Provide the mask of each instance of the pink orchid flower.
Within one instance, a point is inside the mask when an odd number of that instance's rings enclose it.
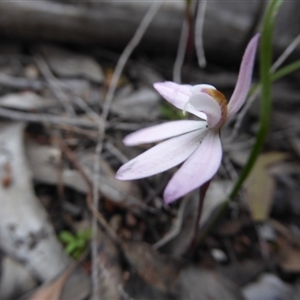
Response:
[[[194,85],[181,85],[171,82],[154,83],[154,87],[166,100],[179,109],[186,111],[200,118],[200,120],[186,120],[172,121],[140,130],[125,137],[124,144],[129,146],[165,140],[123,165],[116,174],[116,178],[120,180],[130,180],[144,178],[167,170],[184,162],[168,183],[163,195],[165,203],[170,203],[204,184],[214,176],[220,165],[222,157],[222,148],[220,138],[220,129],[225,122],[238,112],[245,101],[250,88],[254,62],[259,37],[258,33],[250,41],[245,51],[241,64],[238,79],[233,93],[228,105],[225,96],[214,87],[206,84]]]

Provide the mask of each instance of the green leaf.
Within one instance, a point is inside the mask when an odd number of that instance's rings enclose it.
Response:
[[[233,189],[230,194],[229,198],[232,199],[236,196],[240,188],[249,174],[256,160],[262,149],[268,132],[271,110],[271,105],[272,101],[271,96],[271,92],[272,76],[270,72],[272,60],[272,38],[274,27],[275,19],[283,0],[270,0],[263,21],[262,33],[260,43],[259,55],[260,67],[260,81],[262,85],[261,95],[260,116],[259,130],[258,131],[255,143],[246,164],[242,170],[240,175]]]
[[[276,81],[287,75],[300,69],[300,60],[298,60],[288,65],[281,68],[271,76],[272,82]]]
[[[253,220],[258,222],[267,220],[269,216],[276,184],[274,177],[270,174],[269,167],[280,163],[284,160],[288,158],[288,156],[286,153],[276,152],[267,152],[259,156],[246,181],[245,182],[245,197],[249,207],[251,215]]]
[[[73,251],[72,256],[74,259],[77,259],[82,253],[84,249],[75,249],[77,250]]]
[[[65,249],[65,251],[66,253],[71,255],[73,251],[74,251],[78,248],[76,243],[71,243],[67,245]]]
[[[67,243],[74,242],[75,238],[76,240],[75,236],[68,231],[63,231],[65,230],[59,232],[59,237],[60,241],[64,242],[62,243]]]
[[[76,232],[76,235],[71,234],[69,231],[61,231],[59,234],[59,238],[62,242],[66,244],[65,248],[65,252],[74,258],[77,258],[83,252],[86,247],[88,242],[90,239],[92,234],[92,230],[90,229],[86,229],[88,230],[80,230]]]

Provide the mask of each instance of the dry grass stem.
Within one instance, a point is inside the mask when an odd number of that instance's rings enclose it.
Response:
[[[47,114],[35,113],[29,113],[11,110],[12,109],[1,108],[0,106],[0,117],[1,117],[17,121],[31,122],[35,122],[47,124],[56,124],[60,125],[63,124],[67,125],[80,126],[90,128],[99,128],[99,123],[97,123],[93,121],[76,118],[69,117],[65,116],[64,117]],[[103,123],[101,121],[101,127]]]
[[[119,59],[117,65],[113,74],[111,82],[104,102],[103,109],[101,116],[105,123],[109,113],[113,97],[120,77],[126,63],[131,54],[135,48],[139,43],[151,22],[158,11],[162,3],[160,2],[153,2],[143,19],[133,37],[124,50]],[[93,182],[93,207],[96,211],[98,209],[99,197],[100,163],[100,159],[103,147],[104,134],[105,130],[103,126],[99,126],[99,136],[95,151],[95,158]],[[92,223],[93,236],[92,237],[92,246],[91,244],[92,252],[92,299],[94,300],[99,299],[99,283],[98,276],[99,278],[98,269],[99,265],[97,263],[97,248],[98,244],[97,237],[97,218],[94,216]]]
[[[206,61],[203,43],[203,31],[205,16],[206,8],[207,4],[207,0],[201,0],[198,4],[197,15],[195,27],[195,44],[198,60],[199,65],[202,69],[206,66]]]

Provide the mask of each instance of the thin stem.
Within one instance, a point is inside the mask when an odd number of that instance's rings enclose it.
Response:
[[[276,15],[283,0],[271,0],[268,6],[264,17],[260,47],[260,74],[262,86],[262,96],[260,120],[260,125],[255,144],[249,157],[247,162],[242,171],[239,178],[233,188],[226,201],[223,202],[212,216],[209,221],[201,232],[201,236],[198,237],[198,242],[203,240],[207,233],[221,216],[223,212],[227,209],[230,202],[236,195],[250,172],[257,158],[261,151],[268,131],[271,108],[271,92],[272,76],[270,72],[272,56],[272,36],[274,25]]]
[[[94,121],[64,116],[63,117],[50,114],[36,113],[31,113],[12,110],[13,109],[0,108],[0,117],[19,121],[32,122],[40,122],[46,124],[51,124],[65,125],[78,126],[95,129],[99,127],[99,123],[103,127],[103,122],[99,120],[98,124]]]
[[[271,82],[276,81],[289,74],[299,69],[300,67],[300,60],[298,60],[294,62],[284,67],[283,67],[271,76],[272,80],[273,81]]]
[[[185,55],[186,51],[188,37],[189,31],[188,24],[186,19],[184,19],[182,26],[180,38],[178,47],[177,54],[173,69],[173,81],[177,83],[181,83],[181,71],[184,60]]]
[[[192,254],[195,251],[197,243],[197,236],[199,227],[200,219],[202,214],[204,201],[205,200],[205,196],[210,184],[211,180],[209,180],[209,181],[203,184],[199,189],[199,201],[196,218],[194,226],[194,229],[193,236],[190,248]]]
[[[153,2],[143,19],[133,37],[125,48],[118,61],[115,69],[112,78],[104,103],[101,117],[105,122],[108,117],[111,105],[117,86],[117,84],[125,66],[125,65],[136,46],[138,45],[151,22],[161,6],[162,2]],[[94,211],[98,210],[99,200],[100,165],[100,159],[103,147],[103,143],[105,130],[104,126],[99,126],[99,136],[95,150],[94,169],[93,183],[92,206]],[[91,254],[93,263],[92,268],[92,300],[99,300],[99,276],[97,259],[98,261],[98,244],[97,235],[98,229],[97,222],[97,218],[93,215],[92,224],[92,230],[93,232],[91,244]]]
[[[271,69],[271,72],[275,72],[282,64],[287,58],[296,48],[299,45],[300,41],[300,33],[289,45],[273,65]]]
[[[74,109],[72,105],[69,103],[67,95],[64,93],[59,84],[59,83],[58,79],[54,76],[50,69],[50,68],[47,63],[43,56],[39,54],[35,54],[35,60],[41,72],[45,78],[49,85],[53,93],[59,101],[60,101],[66,112],[69,116],[76,117],[76,114]]]
[[[195,27],[195,43],[196,51],[198,59],[198,63],[201,68],[204,68],[206,65],[206,61],[203,43],[203,31],[205,16],[206,8],[207,4],[207,0],[201,0],[199,4],[198,3],[197,16]]]
[[[254,145],[251,153],[246,164],[243,169],[238,180],[230,193],[229,198],[232,199],[236,196],[240,188],[250,172],[257,158],[261,151],[268,132],[271,110],[271,105],[272,101],[271,96],[271,88],[272,80],[270,71],[272,58],[272,37],[275,19],[278,12],[279,8],[283,1],[284,0],[271,0],[268,7],[264,18],[263,25],[262,33],[259,52],[260,60],[260,74],[262,85],[262,90],[261,95],[262,97],[260,119],[260,126],[257,135],[256,141]]]

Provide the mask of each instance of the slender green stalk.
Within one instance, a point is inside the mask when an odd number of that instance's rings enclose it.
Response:
[[[252,94],[262,87],[261,98],[261,102],[260,127],[258,132],[256,141],[248,160],[240,175],[227,200],[220,205],[217,210],[216,209],[206,224],[205,224],[197,238],[197,243],[201,243],[209,231],[219,219],[223,212],[227,209],[230,200],[234,198],[250,172],[258,156],[261,151],[268,131],[271,109],[271,83],[277,80],[300,68],[300,61],[297,61],[282,68],[273,74],[271,73],[272,49],[272,35],[276,16],[280,6],[283,2],[283,0],[270,0],[264,18],[260,47],[259,57],[260,61],[260,73],[261,81],[252,88],[249,94]]]
[[[267,136],[269,125],[271,109],[271,92],[272,76],[270,72],[272,57],[272,37],[275,19],[279,9],[284,0],[271,0],[267,8],[265,16],[264,16],[262,32],[260,43],[259,55],[260,65],[260,76],[262,85],[261,98],[260,125],[257,135],[256,141],[247,162],[229,196],[230,200],[234,198],[250,172],[255,162],[263,147],[266,136]]]
[[[261,99],[262,99],[261,105],[260,126],[257,136],[256,142],[249,157],[248,161],[243,169],[239,178],[231,192],[227,201],[226,201],[221,204],[201,230],[200,234],[197,238],[197,243],[201,243],[201,242],[223,213],[227,209],[230,199],[234,198],[238,192],[244,181],[247,177],[251,170],[262,148],[268,131],[271,108],[271,84],[275,81],[299,69],[300,69],[300,60],[292,63],[280,69],[272,74],[271,71],[272,45],[272,35],[275,18],[279,8],[283,1],[284,0],[271,0],[267,9],[264,20],[260,48],[260,72],[261,82],[253,86],[249,93],[250,96],[262,87]]]
[[[282,78],[299,69],[300,69],[300,60],[298,60],[294,62],[281,68],[276,72],[273,74],[272,74],[271,78],[272,82],[276,81]]]
[[[282,78],[300,69],[300,60],[298,60],[296,61],[291,63],[281,68],[277,71],[271,74],[271,79],[272,83],[273,83]],[[248,95],[248,99],[254,94],[259,92],[261,88],[261,82],[254,84],[251,88]]]

